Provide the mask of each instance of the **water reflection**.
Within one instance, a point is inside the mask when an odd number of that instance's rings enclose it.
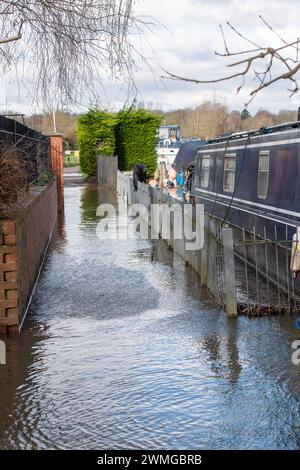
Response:
[[[10,338],[8,346],[8,365],[0,368],[0,448],[6,448],[209,448],[298,448],[300,439],[299,400],[300,368],[291,364],[291,343],[297,336],[293,318],[271,318],[230,320],[204,296],[195,273],[170,251],[162,241],[132,240],[99,240],[96,235],[96,208],[100,202],[117,202],[114,195],[95,186],[66,186],[65,220],[58,232],[58,237],[48,257],[23,334],[20,338]]]

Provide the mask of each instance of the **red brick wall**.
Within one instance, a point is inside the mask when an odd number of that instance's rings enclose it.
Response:
[[[57,218],[57,204],[56,181],[43,187],[38,187],[31,190],[30,198],[26,205],[19,209],[13,218],[0,219],[0,333],[7,333],[12,330],[18,330],[27,306],[48,241]]]
[[[11,220],[1,221],[0,232],[0,332],[5,332],[8,327],[18,324],[18,294],[17,271],[17,265],[16,260],[17,256],[16,241],[16,229],[15,222]]]
[[[64,208],[64,186],[63,163],[63,145],[62,136],[59,134],[55,134],[50,136],[51,153],[52,169],[53,174],[56,175],[57,187],[57,197],[58,211],[62,212]]]

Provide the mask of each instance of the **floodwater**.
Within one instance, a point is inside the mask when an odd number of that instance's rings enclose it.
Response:
[[[7,340],[7,366],[0,366],[0,449],[118,449],[122,448],[195,449],[298,449],[300,444],[300,366],[292,365],[292,342],[299,337],[294,318],[239,318],[231,321],[205,297],[194,272],[169,251],[163,241],[131,240],[98,240],[96,233],[97,222],[96,209],[101,202],[116,202],[114,195],[95,186],[76,184],[65,187],[65,218],[59,227],[58,236],[49,253],[22,335]],[[125,229],[124,218],[119,224],[121,234]]]

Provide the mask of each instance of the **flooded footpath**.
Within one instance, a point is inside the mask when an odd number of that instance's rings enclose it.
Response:
[[[169,250],[162,240],[98,240],[96,233],[97,219],[96,208],[102,202],[117,203],[116,195],[95,185],[73,184],[65,187],[65,217],[58,228],[58,234],[49,253],[21,336],[7,339],[7,365],[0,367],[0,449],[143,449],[298,449],[300,445],[300,367],[292,364],[292,342],[300,336],[295,325],[295,318],[285,317],[227,319],[226,314],[205,298],[196,274]]]

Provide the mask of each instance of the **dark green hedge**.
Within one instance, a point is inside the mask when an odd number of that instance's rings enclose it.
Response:
[[[148,175],[153,174],[157,166],[157,158],[155,150],[155,146],[157,137],[157,130],[161,122],[161,117],[144,109],[136,109],[133,107],[123,110],[116,114],[98,109],[92,109],[86,114],[80,116],[77,125],[77,131],[80,154],[80,164],[82,171],[90,175],[94,175],[96,171],[96,155],[100,154],[109,156],[114,155],[118,155],[119,159],[119,169],[124,171],[133,170],[135,163],[142,163],[146,165]]]
[[[119,158],[119,169],[125,171],[132,170],[136,163],[142,163],[146,165],[148,175],[153,174],[157,166],[157,156],[155,150],[155,146],[157,139],[157,130],[161,122],[161,117],[150,112],[144,109],[130,109],[119,112],[119,121],[116,130],[116,153]]]
[[[83,172],[89,175],[94,175],[96,172],[96,155],[99,154],[110,156],[115,155],[115,130],[118,119],[117,115],[112,113],[95,108],[90,110],[88,113],[80,116],[77,122],[77,134],[80,153],[80,166]]]

